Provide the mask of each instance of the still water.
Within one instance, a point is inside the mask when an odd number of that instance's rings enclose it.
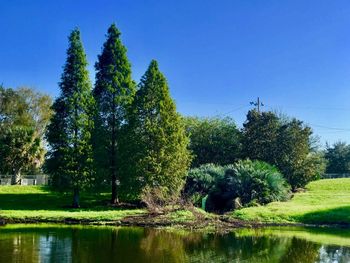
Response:
[[[17,225],[13,226],[0,227],[0,263],[23,262],[93,262],[101,263],[108,262],[156,262],[267,262],[271,263],[276,262],[286,263],[291,262],[350,262],[350,231],[339,229],[273,228],[255,229],[240,229],[227,234],[213,234],[192,232],[161,230],[141,228],[88,227],[75,226],[39,225]]]

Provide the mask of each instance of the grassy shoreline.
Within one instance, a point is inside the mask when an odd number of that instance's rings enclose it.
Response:
[[[97,225],[162,227],[179,227],[189,229],[207,229],[218,231],[242,227],[283,226],[323,226],[350,227],[350,178],[345,179],[330,179],[313,182],[308,185],[305,192],[297,193],[289,202],[275,202],[265,206],[244,208],[221,216],[207,213],[199,209],[173,211],[168,213],[153,215],[148,213],[146,209],[126,209],[113,207],[108,205],[108,194],[86,194],[82,196],[82,208],[76,209],[69,208],[71,195],[50,191],[48,187],[32,186],[0,186],[0,222],[9,224],[26,223],[92,224]]]
[[[325,179],[309,183],[304,192],[296,193],[290,201],[284,202],[274,202],[265,206],[244,208],[231,213],[230,217],[240,220],[247,221],[254,221],[264,223],[280,223],[299,224],[326,225],[342,225],[346,226],[350,225],[350,178],[342,178],[340,179]]]

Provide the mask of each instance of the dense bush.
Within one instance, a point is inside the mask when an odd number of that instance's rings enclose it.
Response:
[[[292,184],[293,185],[298,188],[299,187],[301,188],[311,181],[317,180],[321,178],[324,174],[326,167],[327,163],[322,153],[312,152],[308,154],[308,155],[303,161],[300,165],[299,170],[298,168],[298,173],[292,174],[295,175],[289,178],[289,179]]]
[[[186,199],[190,200],[194,205],[200,205],[201,199],[208,195],[210,191],[213,187],[218,179],[223,177],[225,175],[225,171],[231,166],[220,166],[212,164],[204,164],[197,168],[194,168],[189,171],[183,193]]]
[[[215,185],[210,192],[209,195],[206,208],[210,211],[226,211],[234,208],[238,206],[247,206],[255,204],[265,204],[274,201],[279,201],[286,200],[289,196],[290,188],[283,176],[275,167],[261,161],[243,160],[245,161],[239,161],[230,168],[226,170],[225,175],[217,180]]]

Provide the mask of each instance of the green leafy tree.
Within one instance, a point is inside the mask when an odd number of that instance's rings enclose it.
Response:
[[[197,167],[202,164],[211,163],[222,165],[231,164],[238,160],[241,156],[241,134],[232,118],[220,118],[216,117],[210,118],[186,117],[185,120],[186,131],[190,139],[190,149],[194,156],[192,163],[192,167]]]
[[[103,46],[102,54],[98,56],[98,61],[95,66],[97,72],[95,88],[93,92],[97,104],[96,125],[94,136],[95,154],[96,165],[98,174],[108,175],[112,188],[112,192],[111,203],[118,203],[118,193],[117,188],[121,178],[118,171],[123,164],[119,163],[124,161],[120,156],[121,154],[119,145],[123,135],[122,130],[127,121],[127,111],[134,98],[136,88],[131,76],[131,66],[127,58],[126,49],[122,43],[120,37],[120,32],[113,23],[108,30],[107,39]]]
[[[273,164],[277,165],[294,190],[300,187],[304,187],[307,183],[316,179],[324,172],[324,160],[323,156],[312,150],[311,139],[312,141],[312,132],[311,128],[303,124],[303,122],[295,119],[292,119],[286,122],[281,122],[276,143],[275,161]]]
[[[167,82],[164,76],[159,70],[157,62],[154,59],[150,64],[140,83],[133,106],[134,112],[134,117],[131,122],[133,137],[129,142],[133,142],[134,148],[131,144],[131,149],[135,150],[133,155],[132,167],[135,167],[135,175],[142,188],[147,189],[160,189],[164,199],[178,195],[183,186],[187,170],[191,160],[191,156],[188,148],[189,140],[185,133],[184,124],[179,114],[177,113],[174,101],[171,99]]]
[[[313,137],[311,128],[307,126],[301,121],[294,119],[279,118],[274,112],[264,112],[260,113],[254,110],[248,112],[247,119],[244,124],[243,133],[243,149],[244,157],[254,160],[262,160],[278,167],[292,187],[293,191],[300,187],[304,187],[308,182],[317,179],[324,170],[324,158],[316,152],[312,144]],[[308,163],[308,169],[304,166]]]
[[[20,126],[12,126],[3,131],[0,136],[0,161],[1,171],[8,174],[12,175],[11,184],[19,184],[21,177],[21,172],[29,169],[38,168],[42,164],[44,153],[44,149],[42,145],[41,140],[39,136],[37,136],[36,132],[32,127]]]
[[[325,153],[325,157],[327,161],[327,170],[326,168],[327,173],[338,173],[340,174],[345,173],[349,173],[350,169],[350,145],[349,145],[344,142],[337,142],[330,146],[328,144]]]
[[[37,91],[31,88],[24,87],[20,87],[17,91],[18,94],[21,99],[25,103],[26,107],[26,114],[30,116],[26,118],[29,119],[29,125],[27,126],[32,126],[40,137],[42,139],[44,139],[45,134],[47,126],[52,116],[52,112],[51,108],[52,104],[52,99],[50,96]]]
[[[74,29],[69,37],[69,47],[67,51],[67,58],[60,84],[61,94],[56,100],[53,106],[54,115],[48,128],[47,136],[47,140],[49,144],[49,150],[47,158],[47,170],[52,177],[54,183],[61,183],[55,186],[64,190],[73,189],[73,207],[79,207],[79,201],[80,191],[90,182],[93,175],[93,160],[91,138],[91,132],[93,128],[93,123],[92,116],[94,105],[94,101],[91,92],[91,85],[87,68],[87,62],[86,57],[80,37],[80,33],[78,29]]]
[[[248,112],[246,121],[243,125],[243,154],[245,158],[249,158],[253,160],[262,160],[272,164],[276,163],[276,158],[278,155],[278,149],[276,149],[280,125],[278,117],[274,113],[270,112],[263,112],[261,113],[255,110],[252,110]]]
[[[26,126],[32,123],[31,122],[29,115],[26,110],[27,106],[24,101],[21,97],[16,90],[9,88],[8,89],[0,85],[0,124],[1,124],[0,128],[3,130],[11,125],[21,125]]]
[[[38,171],[41,167],[43,163],[45,151],[43,136],[51,114],[50,106],[51,104],[51,98],[46,95],[29,88],[7,89],[1,86],[0,89],[0,173],[12,174],[12,184],[19,184],[21,177],[21,173],[25,173],[29,171]]]

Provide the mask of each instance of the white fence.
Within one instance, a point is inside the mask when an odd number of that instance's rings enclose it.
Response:
[[[350,173],[327,173],[323,175],[322,178],[325,179],[341,178],[350,178]]]
[[[46,175],[40,174],[38,175],[22,175],[19,183],[21,185],[48,185],[48,176]],[[10,175],[0,175],[0,185],[11,185],[12,179],[11,181],[12,176]]]

